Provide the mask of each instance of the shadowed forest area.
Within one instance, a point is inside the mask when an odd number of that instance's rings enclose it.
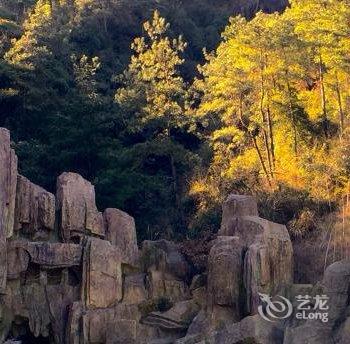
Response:
[[[56,177],[63,171],[75,171],[95,183],[99,207],[119,207],[135,217],[140,239],[177,238],[196,238],[219,229],[222,202],[230,192],[252,194],[259,199],[261,216],[286,225],[294,241],[296,254],[304,257],[296,268],[304,272],[313,252],[321,268],[340,257],[349,257],[349,218],[350,137],[349,126],[350,94],[349,89],[350,1],[293,0],[288,8],[285,1],[240,1],[64,0],[12,1],[0,0],[0,125],[11,130],[22,173],[39,185],[54,191]]]

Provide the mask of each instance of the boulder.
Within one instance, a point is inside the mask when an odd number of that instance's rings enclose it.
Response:
[[[336,330],[335,337],[335,342],[338,344],[348,344],[350,339],[350,308],[348,308],[348,313],[347,311],[348,316],[337,331]]]
[[[344,260],[331,264],[326,270],[321,285],[315,289],[318,295],[324,295],[328,297],[327,305],[329,309],[325,311],[328,315],[328,321],[323,323],[321,319],[315,320],[308,320],[300,324],[294,322],[290,322],[285,331],[285,344],[295,344],[303,342],[310,344],[323,344],[336,342],[335,337],[339,343],[344,342],[343,336],[345,336],[345,343],[349,342],[350,337],[346,338],[348,332],[347,325],[346,315],[349,308],[350,288],[350,260]]]
[[[205,287],[207,284],[207,274],[203,273],[204,274],[198,274],[193,277],[192,280],[190,287],[190,290],[193,291],[200,288]]]
[[[218,237],[210,251],[208,266],[208,311],[215,327],[222,321],[239,321],[242,316],[241,300],[244,299],[244,291],[242,290],[243,270],[243,247],[238,237]]]
[[[243,313],[250,314],[256,314],[258,306],[260,301],[258,293],[264,293],[272,296],[278,294],[285,295],[292,284],[293,278],[293,249],[289,234],[285,226],[271,222],[262,218],[258,217],[256,200],[249,196],[244,196],[230,195],[223,206],[223,215],[221,228],[219,234],[233,237],[237,237],[245,253],[242,267],[244,288],[246,293],[245,302]]]
[[[350,260],[342,260],[334,263],[327,268],[324,275],[322,283],[323,289],[323,294],[329,297],[327,304],[329,305],[329,312],[328,310],[329,319],[328,324],[334,324],[342,317],[346,310],[349,305],[350,295]]]
[[[7,245],[7,279],[10,280],[16,279],[20,278],[21,273],[27,271],[30,259],[30,256],[28,252],[23,248],[21,246],[17,247],[15,244],[11,243],[11,244]]]
[[[144,318],[142,319],[142,323],[146,325],[160,328],[167,331],[183,331],[187,330],[193,320],[200,310],[198,305],[192,300],[182,301],[177,303],[169,310],[165,312],[152,312]]]
[[[178,246],[174,243],[166,240],[152,241],[147,241],[147,240],[142,243],[142,260],[143,268],[146,270],[153,268],[157,270],[162,270],[165,276],[169,276],[172,280],[174,278],[178,280],[188,280],[191,272],[191,269],[184,255],[180,251]]]
[[[30,262],[40,265],[42,268],[53,269],[77,266],[80,266],[82,261],[82,246],[75,244],[55,243],[37,242],[13,241],[8,244],[8,257],[9,255],[8,274],[9,278],[17,278],[21,272],[27,271],[29,261]]]
[[[105,344],[135,344],[140,343],[137,330],[138,328],[138,323],[136,320],[122,319],[116,319],[115,321],[109,322],[107,336]]]
[[[103,215],[105,223],[106,231],[106,239],[111,242],[111,244],[119,248],[120,252],[122,253],[122,257],[123,263],[128,264],[134,266],[138,265],[139,256],[137,242],[135,223],[134,219],[126,213],[121,211],[117,209],[109,209],[111,208],[105,210]]]
[[[98,212],[95,202],[95,190],[93,185],[78,174],[72,173],[62,173],[57,180],[57,205],[56,207],[60,214],[60,227],[62,239],[66,242],[77,236],[78,237],[85,234],[90,234],[101,237],[104,237],[105,233],[104,224],[102,213]]]
[[[255,241],[249,246],[245,256],[244,267],[244,283],[247,294],[246,309],[249,314],[256,314],[259,302],[258,292],[273,295],[279,294],[285,296],[293,281],[293,250],[291,241],[287,230],[285,226],[273,223],[259,218],[247,220],[257,225],[260,232],[255,238]]]
[[[324,344],[335,343],[332,339],[332,331],[331,327],[325,326],[315,323],[308,322],[301,325],[297,327],[287,327],[285,331],[285,336],[283,344],[297,344],[301,343],[310,344]]]
[[[99,309],[85,309],[82,303],[76,302],[71,306],[68,322],[68,333],[69,343],[77,344],[84,343],[107,343],[111,344],[124,343],[130,344],[149,343],[148,339],[157,335],[155,331],[151,331],[139,322],[141,317],[137,305],[127,305],[120,303],[115,307]]]
[[[254,343],[265,344],[283,344],[283,328],[282,324],[264,321],[258,314],[254,316],[249,316],[237,323],[229,324],[220,330],[214,331],[207,328],[202,328],[200,333],[198,330],[193,333],[189,333],[183,338],[175,342],[177,344],[202,344],[206,343],[215,344],[238,344],[249,343],[256,344]],[[297,342],[301,344],[305,342]]]
[[[120,251],[107,241],[95,238],[89,238],[84,248],[83,263],[82,299],[85,306],[89,308],[110,308],[122,299],[122,264]]]
[[[209,336],[209,342],[215,344],[249,343],[270,344],[283,344],[283,329],[280,324],[266,321],[262,319],[258,314],[254,316],[248,316],[238,323],[232,324],[225,329]]]
[[[186,336],[191,336],[200,334],[202,336],[207,333],[210,324],[208,323],[208,319],[205,311],[202,309],[195,317],[189,327]]]
[[[123,303],[130,304],[139,304],[144,301],[148,298],[148,294],[145,285],[146,274],[142,273],[136,273],[129,275],[125,276],[123,286]]]
[[[0,294],[4,294],[6,287],[7,266],[6,249],[6,240],[13,235],[14,219],[15,202],[17,178],[17,158],[10,146],[10,135],[9,131],[3,128],[0,128]]]
[[[47,238],[47,232],[54,231],[55,221],[55,196],[42,188],[32,183],[26,178],[18,174],[17,183],[15,219],[15,231],[19,232],[19,235],[25,235],[30,237],[35,240],[41,238]]]
[[[142,245],[141,257],[140,261],[144,272],[147,273],[148,289],[150,294],[154,299],[164,297],[166,297],[175,302],[188,299],[189,295],[188,281],[190,280],[191,268],[183,254],[179,250],[178,246],[171,242],[164,240],[158,241],[144,241]]]
[[[0,237],[3,236],[9,238],[13,235],[16,192],[17,180],[17,163],[18,165],[17,157],[13,149],[11,149],[10,142],[10,134],[8,130],[0,127],[0,186],[1,184],[0,193]]]
[[[254,216],[258,217],[257,202],[253,196],[242,195],[230,194],[223,204],[222,220],[219,235],[223,236],[232,235],[232,228],[234,228],[239,217],[248,216]]]
[[[82,302],[80,301],[75,301],[67,308],[68,314],[66,332],[66,338],[68,343],[71,344],[78,344],[82,343],[81,338],[83,335],[82,316],[84,311],[84,307]]]
[[[55,343],[66,343],[66,335],[67,321],[69,310],[69,306],[74,302],[79,299],[79,286],[70,285],[67,279],[68,275],[64,274],[60,284],[54,285],[49,284],[45,287],[45,291],[48,311],[50,316],[50,324]]]

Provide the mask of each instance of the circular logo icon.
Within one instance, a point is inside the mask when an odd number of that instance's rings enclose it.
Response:
[[[293,311],[293,307],[290,301],[286,298],[282,296],[278,295],[272,300],[270,296],[266,294],[259,293],[259,296],[262,302],[266,304],[265,309],[262,304],[258,307],[258,311],[261,317],[267,321],[271,322],[290,317]]]

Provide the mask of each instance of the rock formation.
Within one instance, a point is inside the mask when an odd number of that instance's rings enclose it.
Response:
[[[331,343],[348,343],[350,330],[350,262],[340,262],[329,267],[321,284],[316,287],[293,285],[293,252],[291,242],[285,226],[272,223],[259,217],[255,198],[248,196],[230,195],[223,206],[222,224],[217,237],[212,243],[206,271],[198,274],[182,251],[180,245],[166,240],[145,241],[138,247],[134,218],[117,209],[107,209],[102,213],[96,207],[94,186],[76,173],[64,173],[58,178],[56,197],[17,173],[17,158],[10,146],[10,136],[8,130],[0,129],[0,343],[55,343],[59,344],[172,343],[264,343],[268,344]],[[302,323],[291,317],[282,322],[268,322],[257,312],[262,309],[261,294],[277,297],[297,295],[301,290],[328,295],[334,307],[329,311],[329,323],[307,321]]]

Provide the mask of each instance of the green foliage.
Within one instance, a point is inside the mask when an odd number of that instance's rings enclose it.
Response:
[[[126,1],[59,0],[4,1],[0,2],[1,59],[0,64],[0,125],[11,129],[21,164],[21,172],[48,189],[53,191],[57,175],[66,170],[78,172],[95,183],[99,207],[115,206],[131,213],[136,219],[141,239],[197,234],[203,231],[214,231],[220,223],[220,205],[229,192],[257,194],[267,218],[289,224],[297,235],[299,228],[312,229],[314,218],[332,210],[348,186],[350,173],[349,150],[349,22],[349,1],[294,0],[283,13],[272,13],[285,7],[286,1],[253,1]],[[245,15],[231,18],[220,38],[220,33],[232,13]],[[265,210],[270,206],[275,210],[273,215]],[[258,13],[253,15],[259,9],[273,14]]]
[[[185,112],[185,106],[186,86],[179,72],[179,68],[184,60],[180,57],[186,46],[181,37],[171,40],[166,35],[169,26],[156,10],[152,20],[144,24],[145,37],[135,39],[132,46],[134,52],[128,69],[119,77],[121,85],[116,94],[116,100],[126,118],[126,136],[130,139],[137,140],[129,152],[134,155],[135,170],[137,170],[146,177],[152,177],[158,184],[157,196],[159,201],[168,212],[168,223],[163,223],[162,225],[180,232],[184,230],[184,218],[182,201],[184,190],[179,184],[189,170],[196,157],[181,140],[179,136],[191,136],[187,131],[191,119]],[[145,189],[151,192],[152,184]],[[153,227],[158,225],[153,223]]]
[[[251,21],[241,17],[230,18],[230,23],[224,31],[222,42],[214,53],[206,55],[207,63],[200,67],[201,77],[195,81],[193,94],[201,94],[199,105],[193,108],[200,123],[210,123],[202,132],[210,143],[214,154],[206,174],[199,175],[192,184],[191,194],[198,199],[198,214],[211,213],[214,203],[220,204],[225,196],[233,190],[257,195],[267,207],[262,191],[270,194],[272,198],[286,197],[277,221],[284,223],[290,222],[292,227],[312,228],[312,213],[303,202],[304,197],[313,204],[330,204],[340,199],[348,187],[346,154],[339,154],[346,146],[346,134],[349,123],[348,82],[349,68],[347,55],[349,31],[348,19],[350,14],[348,3],[341,1],[324,2],[309,0],[291,1],[291,7],[282,12],[268,15],[260,12]],[[321,206],[315,213],[322,215]],[[330,205],[328,211],[334,210]]]

